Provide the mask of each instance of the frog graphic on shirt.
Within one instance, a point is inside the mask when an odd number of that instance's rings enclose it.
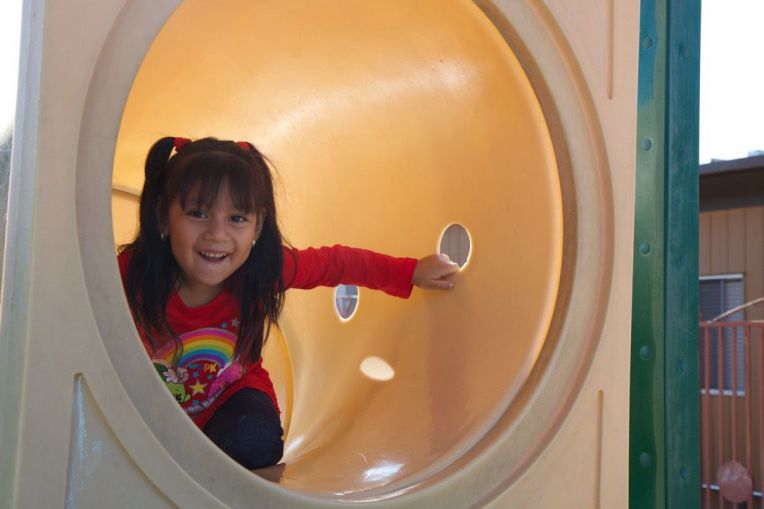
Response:
[[[184,383],[189,377],[187,370],[182,367],[173,367],[161,362],[153,361],[154,367],[162,378],[170,392],[177,401],[182,404],[188,401],[192,397],[186,391]]]

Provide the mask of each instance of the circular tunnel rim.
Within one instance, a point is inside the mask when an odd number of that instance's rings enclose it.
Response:
[[[554,350],[535,371],[543,375],[557,359],[561,344],[582,349],[582,357],[564,366],[574,389],[554,390],[548,383],[535,387],[524,405],[510,418],[502,418],[481,440],[480,444],[456,463],[427,479],[413,492],[410,487],[396,492],[364,493],[364,500],[370,501],[405,495],[408,501],[427,498],[428,502],[452,503],[457,500],[470,504],[484,502],[518,475],[537,457],[546,442],[537,438],[548,435],[564,419],[571,400],[582,383],[582,374],[589,364],[601,330],[606,304],[586,303],[582,295],[608,294],[612,272],[612,203],[603,137],[591,97],[578,92],[586,89],[584,77],[572,57],[556,48],[568,46],[560,31],[536,14],[539,5],[476,1],[477,6],[496,25],[514,52],[524,33],[534,33],[523,65],[537,66],[540,74],[564,72],[565,80],[534,81],[532,73],[527,73],[535,92],[544,87],[552,99],[569,98],[562,109],[543,111],[547,115],[555,115],[565,129],[585,129],[591,144],[574,153],[567,150],[564,139],[552,138],[559,160],[569,158],[574,203],[566,208],[563,224],[566,233],[572,224],[596,224],[597,236],[581,228],[572,247],[575,267],[564,261],[563,277],[569,277],[568,304],[565,309],[555,308]],[[171,397],[162,390],[150,395],[125,377],[126,369],[146,360],[125,303],[117,313],[113,301],[100,296],[122,292],[114,257],[103,254],[113,252],[110,213],[104,219],[92,210],[110,210],[111,166],[122,110],[141,61],[179,1],[171,0],[161,13],[146,1],[126,4],[107,38],[90,82],[79,138],[76,183],[78,236],[87,290],[99,331],[128,399],[133,403],[145,424],[198,487],[233,505],[251,500],[252,494],[265,495],[281,503],[313,500],[322,505],[333,498],[306,495],[268,483],[239,468],[203,439],[198,445],[204,454],[186,453],[174,435],[197,436],[199,432],[180,410],[167,412]],[[507,437],[537,423],[538,417],[550,416],[547,427],[522,449],[508,447]],[[575,254],[585,246],[590,255],[588,264],[597,277],[576,277],[584,261]],[[595,317],[591,325],[574,327],[571,323],[575,313]],[[131,22],[154,17],[154,23],[137,31]],[[231,491],[221,477],[248,482]],[[575,205],[596,197],[598,205],[583,211]],[[227,476],[210,476],[209,472],[225,468]],[[162,385],[151,377],[147,383],[157,390]],[[544,398],[550,391],[563,393],[555,398]],[[508,19],[517,17],[525,20],[512,25]],[[597,178],[586,178],[586,172],[596,174]],[[487,472],[492,464],[503,467]],[[513,412],[502,408],[505,417]],[[506,460],[523,456],[523,461]],[[465,463],[472,468],[458,470]],[[580,306],[590,306],[588,314]],[[125,334],[135,341],[125,341]],[[475,478],[482,489],[476,489]]]

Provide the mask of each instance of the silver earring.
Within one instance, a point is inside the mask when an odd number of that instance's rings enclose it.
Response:
[[[166,237],[166,235],[163,231],[161,234],[160,232],[160,240],[164,241]]]
[[[256,239],[252,241],[252,247],[253,249],[256,243],[257,239]]]

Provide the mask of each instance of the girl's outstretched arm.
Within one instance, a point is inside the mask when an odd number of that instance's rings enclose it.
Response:
[[[453,277],[459,268],[458,264],[450,260],[448,256],[444,254],[434,254],[418,260],[413,274],[412,281],[415,286],[424,289],[448,290],[454,287]]]
[[[340,284],[352,284],[383,291],[391,295],[406,298],[410,295],[413,286],[425,289],[449,289],[453,287],[452,275],[458,270],[458,265],[452,262],[444,255],[433,255],[417,260],[413,258],[397,258],[363,249],[337,245],[330,247],[299,249],[284,247],[283,277],[286,288],[310,289],[319,286],[336,286]]]
[[[383,291],[391,295],[406,298],[410,295],[413,285],[413,274],[418,262],[413,258],[398,258],[363,249],[336,245],[330,247],[310,248],[304,249],[284,248],[283,278],[286,288],[310,289],[320,286],[334,287],[340,284],[350,284]]]

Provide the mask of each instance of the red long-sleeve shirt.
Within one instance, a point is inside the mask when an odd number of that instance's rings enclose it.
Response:
[[[208,303],[197,307],[187,307],[175,290],[169,298],[166,311],[168,323],[183,345],[183,354],[173,367],[175,344],[171,339],[155,351],[151,348],[144,331],[139,330],[144,346],[160,376],[184,409],[199,427],[203,428],[218,407],[240,388],[253,388],[268,394],[277,410],[278,404],[271,380],[260,359],[254,363],[247,363],[233,357],[240,321],[240,303],[235,295],[225,290]],[[380,290],[392,295],[405,298],[411,294],[413,273],[417,260],[410,258],[396,258],[366,250],[337,245],[332,247],[312,248],[302,250],[285,247],[282,275],[287,288],[309,289],[321,286],[336,286],[340,284],[351,284]],[[123,282],[128,270],[130,254],[126,252],[119,255],[118,260]]]

